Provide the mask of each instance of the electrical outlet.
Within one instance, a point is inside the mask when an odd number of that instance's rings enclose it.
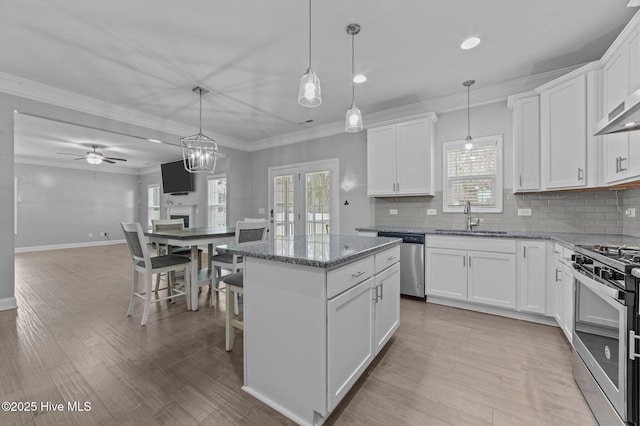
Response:
[[[528,208],[519,208],[518,211],[518,216],[532,216],[532,209]]]
[[[625,216],[631,218],[636,217],[636,209],[634,208],[627,208],[625,211]]]
[[[390,209],[389,212],[390,215],[397,215],[398,213],[398,209]]]
[[[88,233],[88,238],[92,238],[93,237],[93,233],[89,232],[91,233]]]
[[[258,214],[265,214],[265,208],[259,208],[258,210]]]
[[[100,235],[104,237],[108,237],[108,233],[106,232],[101,232]]]
[[[435,209],[427,209],[427,216],[436,216],[437,214],[437,210]]]

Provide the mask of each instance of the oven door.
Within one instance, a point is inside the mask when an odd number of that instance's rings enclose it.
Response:
[[[629,365],[627,353],[629,312],[633,312],[629,306],[625,306],[625,292],[590,277],[578,271],[574,271],[575,285],[575,312],[573,341],[575,349],[612,405],[623,420],[628,421],[631,407],[627,407],[627,396],[632,384],[627,379]]]

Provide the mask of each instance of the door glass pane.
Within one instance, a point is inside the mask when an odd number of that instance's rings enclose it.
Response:
[[[291,237],[295,235],[294,227],[295,223],[295,218],[294,203],[295,199],[294,186],[294,175],[286,175],[274,177],[273,187],[274,189],[274,213],[273,217],[274,223],[274,230],[275,238],[282,238]]]
[[[305,209],[306,227],[306,235],[323,234],[328,234],[330,231],[330,171],[319,171],[321,172],[306,173],[306,205]]]

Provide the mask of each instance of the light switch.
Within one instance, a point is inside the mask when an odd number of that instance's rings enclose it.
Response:
[[[518,212],[518,216],[532,216],[532,209],[528,208],[524,208],[520,209],[519,207]]]
[[[398,213],[398,209],[390,209],[389,212],[390,215],[397,215]]]
[[[625,211],[625,216],[631,218],[636,217],[636,209],[634,208],[627,208]]]
[[[437,210],[435,209],[427,209],[427,216],[436,216],[437,214]]]

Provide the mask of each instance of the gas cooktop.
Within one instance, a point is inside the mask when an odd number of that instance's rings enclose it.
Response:
[[[575,247],[576,252],[580,253],[583,257],[577,257],[576,260],[578,263],[585,258],[590,259],[594,259],[624,273],[630,273],[633,268],[640,267],[640,247],[634,246],[619,246],[607,244],[597,244],[593,245],[579,245]]]

